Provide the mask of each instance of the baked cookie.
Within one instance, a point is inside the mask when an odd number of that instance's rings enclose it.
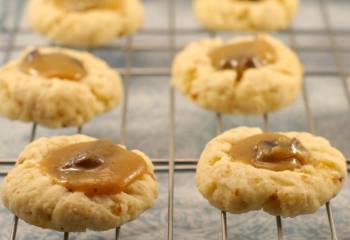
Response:
[[[45,126],[53,128],[72,126],[79,126],[90,120],[96,115],[108,111],[120,103],[123,97],[123,89],[121,80],[119,74],[108,66],[106,63],[88,53],[59,48],[44,47],[42,48],[29,48],[24,51],[18,59],[12,61],[0,69],[0,113],[14,120],[32,121]]]
[[[270,31],[282,29],[286,29],[290,24],[298,9],[299,4],[299,0],[219,0],[221,1],[213,0],[194,0],[193,5],[195,14],[200,23],[205,27],[212,30],[225,31],[231,30],[256,31]]]
[[[137,31],[143,23],[144,15],[144,10],[140,0],[105,0],[101,1],[95,0],[30,0],[27,11],[32,28],[50,39],[57,42],[72,46],[85,47],[91,47],[103,45],[117,38]]]
[[[106,140],[99,140],[83,135],[73,135],[39,139],[28,145],[20,155],[15,166],[9,173],[3,182],[2,191],[2,198],[4,205],[20,218],[29,223],[37,226],[67,232],[80,232],[89,229],[99,231],[111,229],[136,218],[147,209],[152,207],[158,195],[158,184],[155,177],[152,162],[145,154],[137,150],[129,151],[123,146],[114,144]]]
[[[214,206],[222,210],[233,213],[243,213],[249,211],[262,209],[271,214],[286,217],[294,217],[301,214],[313,213],[322,205],[334,197],[339,192],[347,177],[346,162],[345,158],[337,149],[333,148],[326,139],[302,132],[264,133],[258,128],[252,128],[240,127],[226,132],[218,136],[209,142],[205,148],[198,163],[196,177],[197,187],[203,196]]]
[[[192,43],[176,56],[172,69],[172,84],[177,88],[188,98],[195,103],[206,109],[224,113],[257,114],[275,111],[292,103],[299,93],[302,85],[302,76],[303,72],[301,64],[297,56],[286,46],[281,41],[266,35],[260,35],[256,37],[241,37],[233,39],[226,43],[220,39],[205,39],[196,41]]]

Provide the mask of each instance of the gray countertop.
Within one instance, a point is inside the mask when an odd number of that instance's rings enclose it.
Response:
[[[307,95],[317,134],[326,137],[350,159],[350,110],[342,80],[339,75],[335,74],[338,70],[330,46],[329,38],[325,31],[325,26],[317,0],[304,0],[294,24],[296,44],[307,73],[305,78]],[[133,76],[128,80],[129,94],[126,138],[128,147],[140,149],[153,158],[168,158],[169,76]],[[174,229],[175,239],[220,239],[220,212],[210,206],[195,189],[193,172],[175,172],[175,198]],[[194,105],[176,92],[176,158],[197,158],[205,145],[215,134],[215,115]],[[23,46],[50,44],[47,40],[30,31],[23,15],[25,1],[17,0],[0,0],[0,13],[7,1],[6,14],[3,24],[7,29],[12,29],[18,19],[19,27],[11,45],[11,35],[4,31],[0,31],[0,64],[6,60],[7,48],[11,46],[9,57],[14,59]],[[154,208],[146,212],[138,219],[122,227],[121,239],[167,239],[167,173],[158,173],[161,189],[159,200]],[[276,235],[275,219],[261,211],[238,215],[228,215],[230,239],[274,239]],[[134,36],[133,45],[138,46],[168,46],[168,35],[163,32],[151,34],[147,29],[167,29],[167,6],[165,0],[145,0],[147,15],[144,30]],[[287,239],[330,239],[327,217],[324,206],[316,214],[283,220],[285,234]],[[340,56],[344,69],[348,70],[350,66],[350,1],[342,0],[328,1],[332,29],[338,33],[334,35],[337,44],[341,49]],[[30,134],[31,124],[0,118],[0,159],[14,159],[27,143]],[[270,129],[278,131],[308,131],[309,127],[302,94],[292,106],[270,115]],[[200,28],[192,15],[191,0],[176,0],[177,17],[176,26],[184,30],[176,35],[176,43],[179,48],[194,39],[209,36],[203,31],[189,31]],[[83,127],[84,134],[98,137],[113,138],[116,142],[120,140],[121,107],[98,117]],[[350,239],[350,187],[348,183],[332,203],[338,237],[342,240]],[[169,68],[171,63],[168,51],[132,51],[132,67],[143,68]],[[33,227],[21,221],[19,226],[18,239],[62,239],[62,234]],[[111,49],[103,48],[91,51],[106,60],[113,67],[120,68],[125,66],[123,52],[115,47],[125,44],[125,39],[110,45]],[[224,129],[243,125],[252,126],[262,126],[262,117],[223,116]],[[12,215],[0,205],[0,240],[9,239],[12,220]],[[90,232],[71,235],[71,239],[113,239],[113,231],[101,232]],[[50,130],[39,126],[36,137],[72,134],[77,130],[73,128]],[[289,32],[275,34],[289,44]],[[220,34],[227,39],[234,34]],[[0,165],[0,171],[8,167]],[[312,50],[316,45],[322,48]]]

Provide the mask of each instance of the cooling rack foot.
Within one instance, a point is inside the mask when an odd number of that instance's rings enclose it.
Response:
[[[283,231],[282,224],[282,220],[280,216],[276,216],[277,232],[277,239],[279,240],[283,240]]]
[[[10,238],[11,240],[15,240],[16,239],[17,229],[18,221],[18,217],[14,215],[13,224]]]

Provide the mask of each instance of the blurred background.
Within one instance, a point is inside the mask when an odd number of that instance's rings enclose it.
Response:
[[[278,112],[269,114],[269,129],[275,131],[309,131],[314,130],[316,134],[326,137],[350,159],[350,83],[347,78],[350,67],[350,0],[303,0],[298,14],[290,30],[272,34],[280,38],[297,51],[305,67],[305,84],[303,92],[294,104]],[[169,154],[169,89],[171,58],[169,43],[170,36],[167,0],[145,0],[146,16],[144,28],[131,38],[119,40],[103,48],[87,50],[106,60],[111,65],[126,74],[129,61],[129,76],[124,76],[124,83],[127,87],[128,95],[125,112],[126,122],[125,135],[127,148],[137,148],[148,154],[151,158],[166,162]],[[179,171],[175,172],[174,235],[175,239],[219,239],[221,235],[220,214],[203,199],[195,188],[194,171]],[[187,159],[186,170],[193,169],[201,151],[207,142],[216,135],[215,114],[197,107],[176,92],[175,99],[175,156],[176,160]],[[16,57],[22,49],[28,46],[51,45],[48,40],[31,31],[25,17],[25,0],[0,0],[0,65],[5,64],[9,60]],[[122,227],[120,239],[167,239],[167,182],[168,176],[166,171],[159,171],[157,175],[161,184],[161,194],[155,207],[144,214],[138,219]],[[0,181],[12,165],[6,162],[14,160],[28,142],[32,126],[31,124],[0,118]],[[245,214],[228,216],[229,232],[229,239],[276,239],[275,218],[261,212]],[[331,239],[325,207],[322,207],[316,214],[283,220],[284,234],[287,239]],[[193,40],[209,36],[208,32],[201,28],[194,17],[191,0],[174,0],[175,8],[175,29],[174,36],[176,52]],[[111,138],[119,143],[123,110],[119,107],[111,112],[97,117],[83,127],[83,133],[95,137]],[[348,184],[332,203],[334,218],[339,239],[350,239],[350,186]],[[37,228],[20,221],[17,239],[62,239],[62,234]],[[263,118],[259,116],[242,117],[224,115],[223,120],[224,129],[240,126],[263,126]],[[0,240],[9,239],[12,221],[12,216],[0,203]],[[101,233],[91,232],[71,235],[71,239],[113,239],[113,230]],[[35,137],[75,134],[76,128],[50,130],[39,126]],[[216,33],[227,39],[244,33]]]

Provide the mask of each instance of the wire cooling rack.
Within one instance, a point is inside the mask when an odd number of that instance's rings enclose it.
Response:
[[[119,59],[123,64],[117,67],[123,77],[125,88],[125,99],[121,110],[120,121],[120,135],[119,140],[122,144],[126,144],[127,128],[129,124],[128,117],[129,111],[128,106],[129,100],[130,77],[170,77],[170,66],[154,67],[134,63],[133,52],[160,52],[168,54],[167,58],[172,59],[178,49],[184,46],[184,38],[188,43],[188,38],[202,36],[213,36],[220,35],[227,36],[227,34],[208,32],[196,26],[192,27],[177,26],[181,20],[178,16],[182,13],[183,8],[179,9],[178,4],[182,0],[168,0],[166,4],[167,14],[167,23],[164,27],[156,28],[148,27],[141,31],[141,35],[158,36],[164,39],[159,43],[135,41],[135,37],[129,37],[117,44],[113,44],[103,48],[104,51],[123,53],[123,57]],[[333,26],[330,15],[332,3],[339,2],[350,9],[350,5],[344,0],[333,1],[329,0],[308,0],[319,14],[323,27],[313,27],[303,28],[293,27],[278,34],[285,40],[301,55],[306,52],[320,52],[327,53],[330,61],[334,64],[333,68],[325,68],[317,66],[313,68],[306,68],[305,77],[317,78],[326,76],[340,80],[348,109],[350,105],[350,92],[347,77],[349,75],[348,66],[345,62],[343,54],[350,52],[350,44],[344,44],[344,39],[350,39],[350,28],[337,28]],[[174,190],[176,186],[174,182],[174,173],[181,171],[194,171],[197,159],[196,157],[184,158],[178,158],[175,147],[177,144],[176,119],[181,117],[176,114],[176,94],[173,88],[169,86],[168,93],[168,144],[168,158],[154,158],[154,162],[157,172],[164,172],[168,174],[167,229],[167,239],[172,240],[174,236]],[[30,35],[34,34],[26,27],[22,27],[24,1],[18,0],[13,1],[3,0],[0,11],[0,40],[5,39],[0,44],[0,55],[5,64],[15,53],[28,45],[26,42],[15,41],[18,35]],[[318,133],[317,125],[309,99],[309,88],[304,83],[302,94],[302,102],[306,117],[308,130],[312,133]],[[326,203],[326,212],[330,230],[331,239],[336,240],[337,236],[330,203]],[[220,212],[222,240],[228,239],[227,216],[225,212]],[[311,45],[300,45],[298,39],[306,35],[318,37],[320,41],[314,40]],[[215,117],[217,134],[223,131],[223,115],[214,112]],[[282,219],[276,216],[277,239],[283,239]],[[18,218],[14,217],[10,239],[16,239]],[[269,117],[266,113],[262,118],[264,129],[270,129]],[[1,159],[0,166],[15,164],[15,159]],[[33,123],[29,141],[35,140],[37,125]],[[6,175],[9,170],[0,168],[0,175]],[[115,239],[118,239],[120,230],[118,227],[115,231]],[[63,239],[69,239],[69,233],[63,233]],[[46,42],[33,42],[37,45],[46,45]],[[11,8],[16,17],[10,19]],[[83,125],[75,131],[79,133],[83,131]],[[92,49],[89,51],[94,52],[99,50]],[[165,4],[160,0],[158,4]]]

